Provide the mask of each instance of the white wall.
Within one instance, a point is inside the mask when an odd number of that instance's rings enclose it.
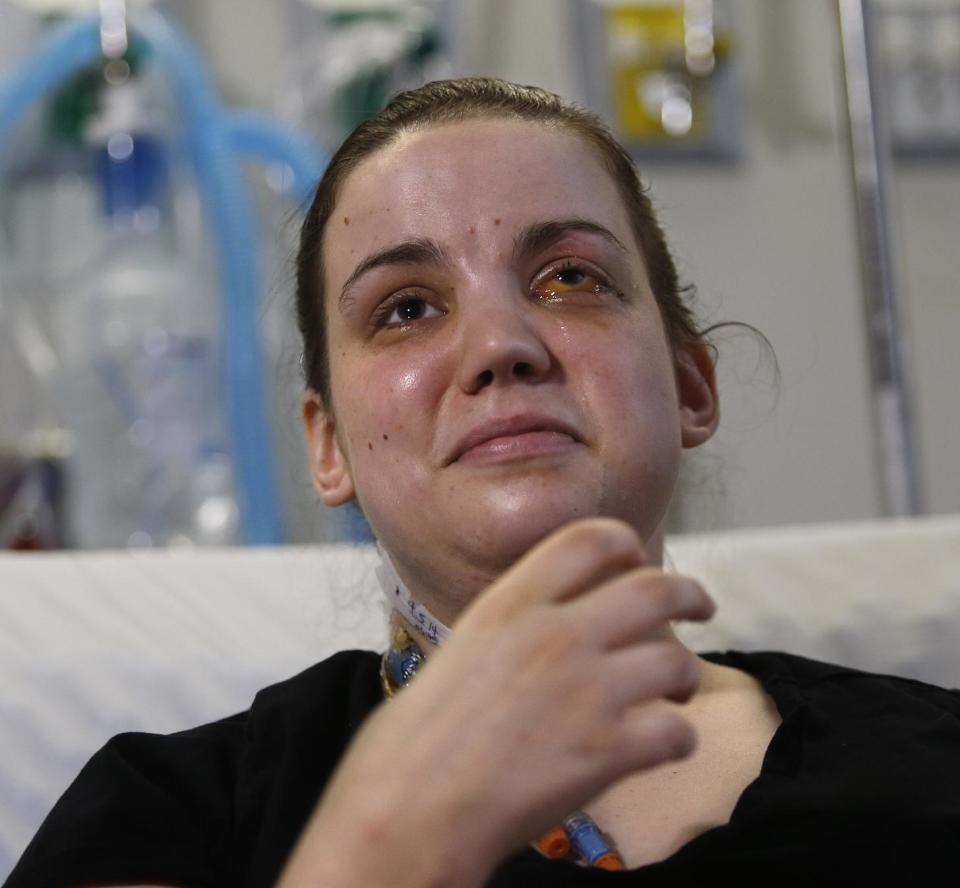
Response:
[[[960,222],[960,162],[926,165],[900,165],[895,178],[892,200],[899,224],[897,241],[906,307],[906,319],[912,334],[912,363],[915,379],[928,509],[935,513],[960,512],[960,444],[960,395],[957,388],[960,377]]]

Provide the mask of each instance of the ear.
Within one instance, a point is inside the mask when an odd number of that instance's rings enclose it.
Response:
[[[329,507],[340,506],[356,497],[348,461],[336,436],[334,417],[325,407],[319,395],[309,388],[304,395],[302,409],[310,472],[314,486],[324,504]]]
[[[713,436],[719,421],[719,405],[714,362],[710,349],[703,342],[694,342],[679,346],[676,350],[675,363],[682,432],[681,440],[683,448],[692,448],[703,444]]]

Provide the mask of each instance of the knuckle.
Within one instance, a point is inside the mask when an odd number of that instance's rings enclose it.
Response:
[[[580,624],[572,620],[555,619],[541,622],[532,633],[532,658],[535,663],[549,668],[552,664],[562,664],[568,661],[584,643],[584,632]]]
[[[610,724],[601,721],[592,725],[583,734],[578,745],[578,754],[589,760],[608,760],[622,755],[626,745],[620,733]]]

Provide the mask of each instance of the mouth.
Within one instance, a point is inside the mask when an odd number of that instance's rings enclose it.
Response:
[[[567,423],[553,418],[529,415],[521,415],[488,421],[473,429],[456,444],[448,463],[459,462],[493,462],[510,459],[525,458],[561,452],[582,442],[577,431]]]
[[[519,435],[501,436],[483,442],[469,449],[458,459],[459,463],[486,463],[548,455],[568,449],[577,443],[568,434],[552,431],[531,431]]]

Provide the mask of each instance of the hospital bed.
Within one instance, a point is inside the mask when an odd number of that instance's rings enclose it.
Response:
[[[175,731],[246,709],[257,689],[290,676],[336,650],[353,647],[379,649],[384,645],[386,617],[375,575],[376,553],[372,547],[335,546],[0,555],[0,883],[49,809],[89,756],[111,736],[124,730]],[[709,625],[679,625],[678,634],[696,650],[782,650],[873,671],[897,674],[950,687],[960,686],[960,515],[919,519],[789,527],[676,537],[668,541],[668,565],[703,579],[719,606]]]

